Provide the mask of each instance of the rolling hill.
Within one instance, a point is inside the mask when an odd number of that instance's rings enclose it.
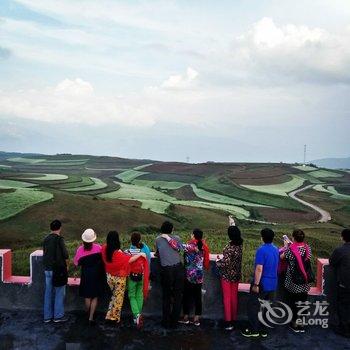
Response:
[[[216,250],[221,250],[226,240],[224,233],[228,214],[234,215],[246,232],[251,232],[248,242],[259,240],[258,231],[263,225],[272,225],[285,232],[296,226],[310,230],[312,234],[326,235],[329,230],[338,230],[350,224],[350,172],[295,164],[273,163],[201,163],[195,164],[119,158],[115,157],[64,154],[52,155],[9,153],[1,152],[0,157],[0,247],[8,247],[19,250],[18,254],[24,254],[34,248],[38,248],[51,220],[56,217],[64,223],[64,234],[70,245],[80,239],[81,232],[87,227],[92,227],[103,236],[113,227],[125,234],[136,229],[152,238],[163,219],[172,220],[181,235],[196,227],[201,227]],[[320,216],[318,207],[331,214],[332,221],[328,223],[318,223]],[[301,190],[297,196],[305,202],[313,204],[314,209],[289,196],[295,190]],[[326,252],[330,249],[321,244],[319,248]]]

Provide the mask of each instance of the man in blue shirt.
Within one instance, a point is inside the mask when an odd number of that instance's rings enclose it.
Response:
[[[270,229],[266,228],[261,231],[261,237],[264,243],[260,246],[256,252],[254,274],[253,282],[251,286],[249,302],[248,303],[248,316],[250,327],[241,332],[244,337],[267,337],[267,333],[265,328],[260,322],[258,318],[258,314],[260,310],[260,304],[259,299],[269,301],[273,300],[274,294],[277,288],[277,273],[279,261],[279,252],[277,247],[272,243],[274,238],[274,232]]]

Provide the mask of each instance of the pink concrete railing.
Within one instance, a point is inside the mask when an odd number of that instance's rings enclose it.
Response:
[[[30,254],[30,276],[16,276],[12,275],[12,253],[10,249],[0,249],[0,256],[2,259],[1,282],[5,283],[28,284],[32,283],[32,259],[43,255],[43,250],[37,250]],[[322,295],[324,290],[324,267],[329,264],[328,259],[317,258],[316,285],[310,289],[309,295]],[[250,283],[239,283],[239,292],[249,292],[250,287]],[[68,285],[75,286],[80,284],[80,278],[69,277],[68,281]],[[215,261],[218,255],[216,254],[210,254],[210,260]],[[154,257],[154,253],[152,253],[152,257]]]

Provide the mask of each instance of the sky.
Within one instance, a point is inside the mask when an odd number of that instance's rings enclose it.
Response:
[[[329,157],[349,157],[350,102],[350,2],[346,0],[195,0],[128,1],[106,0],[0,0],[0,150],[51,154],[60,153],[88,154],[175,161],[203,162],[207,161],[298,162],[303,161],[303,147],[307,144],[307,160]]]

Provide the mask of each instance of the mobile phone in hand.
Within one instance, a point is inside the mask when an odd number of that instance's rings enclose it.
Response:
[[[293,243],[291,241],[285,233],[282,237],[284,241],[286,241],[288,243]]]

